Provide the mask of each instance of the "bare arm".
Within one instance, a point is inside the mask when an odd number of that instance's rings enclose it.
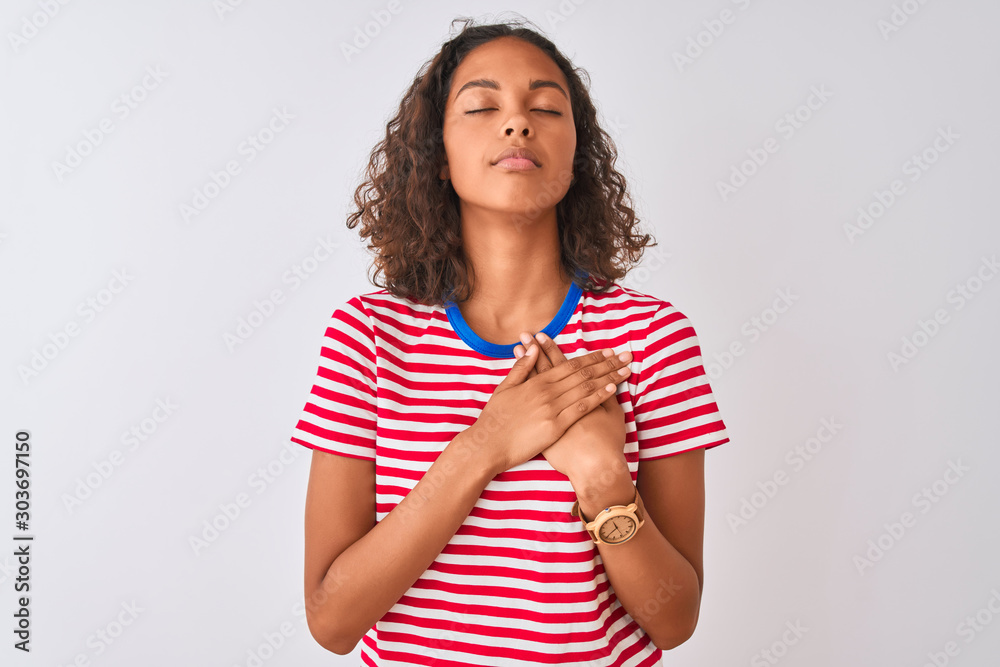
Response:
[[[351,652],[367,631],[393,606],[433,562],[460,527],[490,481],[500,472],[531,459],[562,435],[568,427],[611,396],[628,373],[628,354],[622,360],[609,349],[584,355],[526,380],[536,358],[533,349],[518,361],[496,389],[474,424],[451,440],[417,484],[383,520],[375,524],[375,462],[316,451],[313,456],[306,501],[305,582],[307,623],[315,640],[329,650],[343,655]]]
[[[307,623],[315,640],[332,652],[344,655],[352,652],[365,633],[393,606],[434,561],[470,513],[480,495],[499,470],[474,440],[472,427],[455,436],[415,486],[383,520],[375,524],[375,463],[314,450],[310,472],[305,511],[305,582]]]

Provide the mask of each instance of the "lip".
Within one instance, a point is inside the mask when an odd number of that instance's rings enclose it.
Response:
[[[519,158],[507,158],[493,165],[509,171],[524,171],[535,170],[539,168],[535,163],[527,159]]]
[[[537,157],[531,150],[524,147],[509,147],[497,155],[493,163],[494,166],[501,166],[507,169],[514,170],[527,170],[540,167],[541,165]]]

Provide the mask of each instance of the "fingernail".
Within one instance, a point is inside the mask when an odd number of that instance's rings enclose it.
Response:
[[[545,342],[546,338],[545,334],[541,332],[540,332],[534,337],[540,342]]]
[[[603,356],[607,358],[613,356],[613,351],[609,349],[605,349],[604,351],[603,349]]]
[[[520,341],[526,346],[530,345],[532,339],[530,335],[526,333],[521,333],[520,336]]]
[[[622,361],[629,361],[631,357],[631,353],[627,351],[620,354],[619,355],[619,359]]]
[[[515,357],[519,359],[523,354],[522,350],[519,346],[514,348],[514,353]]]

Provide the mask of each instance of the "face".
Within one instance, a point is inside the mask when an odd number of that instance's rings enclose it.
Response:
[[[466,213],[468,207],[511,213],[529,214],[553,208],[569,190],[576,145],[576,135],[567,82],[560,69],[542,50],[520,39],[503,36],[469,52],[454,72],[445,111],[443,134],[446,162],[438,176],[450,179]],[[523,147],[533,152],[540,167],[522,160],[495,164],[500,152],[512,147]]]

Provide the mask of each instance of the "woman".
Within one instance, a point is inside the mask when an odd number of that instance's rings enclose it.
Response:
[[[635,261],[650,238],[631,234],[637,219],[626,203],[626,182],[613,166],[616,154],[577,71],[549,40],[518,24],[466,25],[418,75],[372,157],[349,228],[361,221],[385,289],[352,298],[334,312],[325,337],[316,381],[291,440],[313,449],[305,512],[305,591],[308,627],[319,644],[341,655],[361,644],[364,665],[494,665],[533,664],[650,665],[692,635],[701,600],[705,450],[729,441],[701,363],[700,350],[692,324],[668,302],[620,286],[620,251]]]

